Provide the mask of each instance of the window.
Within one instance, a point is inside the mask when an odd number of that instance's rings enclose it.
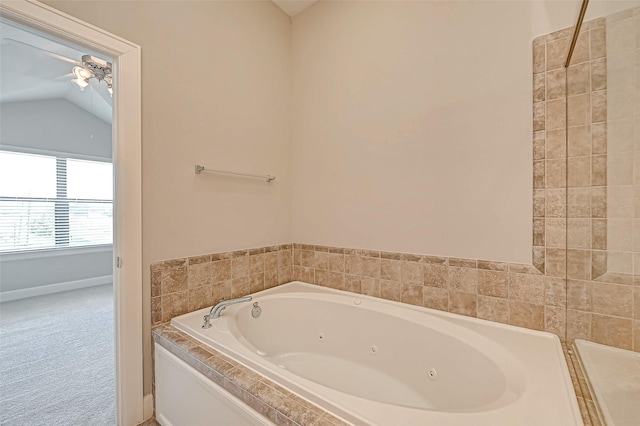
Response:
[[[5,151],[0,151],[0,252],[13,252],[18,251],[111,244],[113,240],[113,176],[112,163],[81,160],[56,156],[30,154]]]

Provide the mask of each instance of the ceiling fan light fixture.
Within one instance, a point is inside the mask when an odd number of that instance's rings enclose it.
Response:
[[[76,78],[78,79],[72,79],[71,82],[75,85],[82,91],[89,85],[89,81],[86,79]]]
[[[73,66],[73,73],[78,80],[86,80],[88,81],[92,76],[93,78],[93,73],[89,70],[85,68],[79,66],[75,66],[74,68]]]
[[[113,97],[113,89],[111,84],[110,83],[107,87],[107,89],[111,97]]]

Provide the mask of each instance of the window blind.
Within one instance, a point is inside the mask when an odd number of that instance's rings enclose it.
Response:
[[[88,246],[113,243],[113,175],[111,163],[81,160],[69,158],[0,151],[0,252],[9,252],[30,250]]]

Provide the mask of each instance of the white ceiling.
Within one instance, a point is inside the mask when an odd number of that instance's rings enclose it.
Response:
[[[91,84],[82,91],[71,83],[73,62],[81,59],[82,55],[90,53],[52,40],[0,20],[0,103],[54,99],[65,99],[108,123],[112,124],[112,100],[106,89],[105,83],[92,79]]]
[[[272,0],[275,4],[279,6],[285,13],[292,17],[301,12],[312,5],[319,0]]]

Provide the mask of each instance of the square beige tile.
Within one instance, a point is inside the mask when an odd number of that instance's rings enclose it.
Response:
[[[541,331],[544,330],[544,305],[537,305],[530,303],[513,300],[509,300],[509,305],[510,315],[509,324],[527,328]]]
[[[562,338],[564,338],[566,334],[566,312],[564,308],[552,306],[544,306],[544,331],[550,332],[555,334]]]
[[[401,296],[402,286],[400,282],[393,281],[389,281],[381,279],[380,282],[380,291],[381,297],[388,300],[397,301],[401,301]]]
[[[533,80],[534,102],[543,102],[545,99],[545,76],[544,72],[539,74],[534,74]]]
[[[591,93],[591,122],[594,123],[603,122],[607,121],[607,90],[599,90]]]
[[[565,277],[566,269],[566,250],[562,249],[552,248],[546,248],[546,275],[554,277]]]
[[[568,227],[566,231],[568,248],[577,249],[587,249],[591,248],[591,219],[583,218],[571,218],[567,220],[568,222]]]
[[[533,170],[533,179],[534,189],[541,189],[545,188],[545,163],[544,159],[539,161],[534,161]]]
[[[568,119],[567,120],[569,127],[591,124],[590,115],[591,111],[591,94],[586,93],[581,95],[571,96],[568,97],[567,112]],[[551,111],[547,115],[546,120],[547,124],[555,119],[548,117]],[[604,121],[603,119],[598,121]]]
[[[418,262],[410,261],[402,261],[401,270],[401,283],[408,285],[418,285],[422,286],[424,282],[423,264]]]
[[[583,157],[570,157],[568,160],[567,181],[569,187],[582,187],[591,186],[591,156],[585,156]]]
[[[533,44],[533,65],[534,73],[543,73],[546,69],[546,40],[545,36],[534,39]]]
[[[578,95],[590,92],[591,88],[591,64],[587,61],[582,63],[570,66],[567,71],[567,87],[568,95],[571,96]]]
[[[478,274],[478,270],[473,268],[453,267],[449,267],[449,286],[451,290],[458,292],[473,294],[477,294]]]
[[[562,188],[554,188],[546,190],[546,209],[545,216],[548,218],[562,218],[566,217],[566,198],[567,196],[566,189]]]
[[[537,305],[544,305],[545,301],[545,290],[544,277],[542,276],[518,274],[509,274],[509,300],[518,300],[531,303]]]
[[[534,133],[533,148],[533,152],[534,160],[541,160],[545,158],[545,131],[539,131]]]
[[[401,302],[410,304],[418,306],[423,306],[423,285],[412,285],[403,283],[401,286]]]
[[[567,139],[566,131],[564,127],[556,129],[546,131],[545,146],[545,159],[566,158],[566,137]]]
[[[607,67],[606,58],[603,58],[591,61],[591,86],[594,91],[606,89],[607,87]]]
[[[400,260],[394,260],[383,258],[380,263],[380,279],[390,281],[401,282],[401,266],[402,264]]]
[[[593,307],[592,290],[594,283],[590,281],[576,280],[571,279],[567,281],[567,308],[570,309],[585,311],[592,311]]]
[[[537,219],[533,219],[533,246],[545,246],[545,219]]]
[[[592,154],[607,154],[607,123],[595,123],[591,125],[592,147]]]
[[[507,299],[482,296],[478,296],[477,317],[482,319],[504,323],[509,323],[509,302]]]
[[[591,155],[592,143],[591,130],[591,126],[579,126],[568,128],[568,153],[569,157],[578,157]]]
[[[625,349],[631,350],[633,345],[633,320],[596,314],[592,314],[591,333],[591,337],[594,342]]]
[[[606,56],[606,34],[605,27],[600,27],[594,29],[590,31],[590,43],[591,59],[602,58]]]
[[[606,219],[592,219],[592,230],[591,234],[592,238],[591,248],[599,250],[607,250],[607,223]]]
[[[423,264],[424,280],[424,285],[427,286],[442,288],[448,288],[448,266],[444,265],[432,264]]]
[[[562,188],[566,186],[567,172],[565,159],[551,159],[546,161],[545,167],[546,171],[546,188]]]
[[[380,278],[380,267],[381,263],[380,258],[368,257],[362,257],[362,272],[363,276],[371,278]]]
[[[221,281],[226,281],[231,279],[231,260],[219,260],[211,263],[211,272],[213,279],[214,284]]]
[[[566,238],[567,234],[566,229],[566,219],[562,218],[546,218],[546,247],[551,248],[564,248],[566,245]]]
[[[591,340],[591,318],[592,314],[588,312],[570,309],[567,309],[567,339],[580,339]]]
[[[554,100],[545,102],[544,121],[544,127],[540,128],[537,128],[534,121],[534,131],[543,129],[550,130],[565,128],[567,122],[566,117],[566,102],[564,98]],[[582,103],[574,103],[574,114],[578,114],[576,108],[583,107]],[[577,125],[586,124],[586,122],[580,123],[574,120],[575,124],[571,125]],[[534,104],[534,113],[540,114],[542,111],[536,111],[536,107]],[[581,95],[578,97],[573,97],[582,99],[587,95]],[[534,114],[535,119],[540,117]]]
[[[508,298],[509,282],[509,275],[507,272],[484,270],[478,270],[478,293],[481,295],[502,298]]]
[[[604,283],[594,282],[592,286],[592,290],[593,312],[606,315],[629,318],[633,318],[633,287],[626,285],[608,284]]]
[[[423,301],[424,307],[435,309],[443,311],[448,311],[449,295],[448,290],[444,288],[431,287],[423,286]]]
[[[462,293],[464,292],[449,291],[449,312],[473,317],[477,316],[477,294]]]
[[[570,42],[569,36],[568,37],[557,40],[546,43],[546,70],[548,71],[561,68],[563,67],[566,57],[566,53]]]
[[[545,217],[545,194],[544,190],[534,190],[534,200],[533,213],[534,217]]]
[[[589,32],[581,31],[578,37],[573,54],[571,60],[570,66],[574,66],[576,65],[590,60],[590,53]]]
[[[558,99],[564,99],[566,94],[566,84],[565,80],[566,76],[564,68],[560,68],[546,73],[546,79],[543,79],[542,82],[537,82],[538,86],[546,87],[546,96],[539,100],[541,101],[546,100],[548,101]],[[534,90],[536,89],[536,77],[545,76],[545,74],[534,75]],[[534,102],[536,102],[536,97],[534,91]]]
[[[570,218],[589,218],[591,213],[591,187],[577,187],[575,188],[569,188],[567,196],[568,200],[567,215]]]
[[[564,278],[548,277],[544,277],[545,298],[544,305],[551,306],[560,307],[564,308],[566,305],[567,297],[566,299],[567,293],[566,281]]]
[[[591,279],[591,251],[588,250],[567,249],[567,278],[581,280],[586,280]]]
[[[603,186],[597,187],[591,187],[591,218],[607,218],[607,188]]]
[[[375,297],[380,297],[380,284],[378,279],[368,278],[363,277],[361,280],[361,293],[367,295]]]

